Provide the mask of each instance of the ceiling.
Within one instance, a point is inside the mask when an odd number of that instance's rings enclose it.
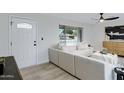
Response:
[[[98,22],[99,21],[94,19],[99,19],[100,16],[99,13],[50,13],[52,14],[48,14],[50,15],[63,18],[66,19],[67,19],[80,22],[85,23],[93,24],[98,23]],[[118,19],[113,21],[117,22],[115,21],[120,21],[124,20],[124,13],[104,13],[103,16],[104,18],[113,17],[117,17],[117,16],[121,18]],[[107,22],[109,22],[108,20]]]

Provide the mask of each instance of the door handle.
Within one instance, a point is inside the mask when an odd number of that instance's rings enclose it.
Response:
[[[34,41],[34,46],[36,46],[36,41]]]
[[[33,45],[36,46],[36,44]]]

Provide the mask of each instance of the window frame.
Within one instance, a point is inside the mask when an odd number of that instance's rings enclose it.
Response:
[[[71,29],[79,31],[77,33],[77,41],[75,45],[79,44],[78,43],[83,41],[83,27],[79,27],[73,26],[63,25],[59,24],[59,30],[62,29],[66,30],[64,31],[65,39],[65,44],[62,45],[64,46],[68,46],[67,41],[66,32],[67,28],[71,28]],[[60,34],[62,33],[59,33],[59,42],[61,45],[61,37]]]

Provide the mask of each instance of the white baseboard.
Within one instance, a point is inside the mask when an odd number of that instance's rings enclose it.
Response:
[[[49,62],[48,58],[47,60],[40,61],[36,64],[40,64],[49,63]]]

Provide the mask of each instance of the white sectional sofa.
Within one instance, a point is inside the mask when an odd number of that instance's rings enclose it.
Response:
[[[114,66],[111,64],[109,64],[103,61],[88,57],[82,56],[78,56],[80,55],[76,56],[75,57],[75,74],[76,72],[75,76],[81,79],[90,80],[112,80],[114,79],[113,75],[114,77],[113,70]]]
[[[59,56],[59,50],[52,48],[53,49],[49,49],[49,61],[55,63],[53,64],[59,65],[59,58],[58,60]]]
[[[114,65],[108,63],[103,61],[88,57],[80,55],[78,55],[73,52],[68,52],[56,49],[54,49],[50,48],[49,51],[49,61],[57,65],[65,70],[71,74],[75,76],[80,79],[87,80],[112,80],[114,79],[113,75],[114,77],[113,71]]]
[[[73,75],[75,75],[75,71],[74,62],[74,55],[68,52],[66,52],[56,49],[52,48],[50,49],[49,50],[49,61],[59,66],[65,70]]]
[[[65,70],[73,75],[75,75],[75,70],[74,59],[74,55],[66,52],[60,51],[59,52],[59,66]]]

